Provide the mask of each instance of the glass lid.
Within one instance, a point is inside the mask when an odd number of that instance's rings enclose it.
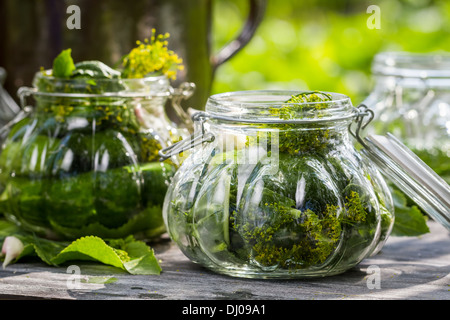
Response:
[[[401,52],[382,52],[375,56],[372,66],[372,73],[376,75],[393,76],[406,78],[411,77],[415,78],[417,77],[425,79],[426,78],[446,78],[450,77],[450,52],[423,53]]]
[[[371,135],[359,140],[364,146],[362,152],[368,156],[379,168],[381,172],[393,182],[402,191],[414,201],[435,220],[450,230],[450,186],[416,155],[392,134],[388,133],[387,135]]]

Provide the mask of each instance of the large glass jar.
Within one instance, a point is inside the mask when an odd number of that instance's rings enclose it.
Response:
[[[20,110],[19,106],[15,102],[9,94],[4,88],[3,86],[6,79],[6,70],[0,66],[0,142],[3,142],[6,136],[7,130],[2,130],[3,127],[15,117]]]
[[[166,195],[163,210],[163,215],[170,237],[191,260],[219,273],[240,277],[261,278],[290,278],[323,276],[341,273],[356,265],[364,259],[380,250],[390,233],[394,220],[392,198],[380,173],[367,157],[354,148],[348,127],[360,114],[346,95],[331,93],[301,93],[301,97],[310,97],[307,102],[286,102],[297,93],[284,91],[249,91],[218,94],[209,98],[204,112],[195,113],[196,133],[193,137],[159,153],[166,157],[171,157],[187,148],[194,147],[175,175]],[[324,96],[328,99],[316,99]]]
[[[372,132],[379,134],[391,133],[398,138],[445,180],[450,184],[450,55],[426,54],[416,54],[405,52],[384,52],[375,56],[372,67],[374,82],[374,87],[371,93],[362,103],[374,111],[375,117],[371,125]]]
[[[165,114],[165,102],[176,92],[170,86],[169,80],[164,75],[139,79],[64,79],[52,77],[48,70],[36,73],[32,88],[23,88],[18,92],[24,105],[19,121],[14,121],[0,156],[0,166],[1,208],[5,215],[25,229],[46,237],[58,239],[74,239],[88,234],[108,238],[126,237],[131,234],[139,238],[151,239],[165,232],[161,209],[167,186],[177,167],[177,163],[169,160],[164,162],[159,161],[158,151],[185,136],[185,129],[177,128]],[[31,95],[34,99],[34,106],[26,104]]]

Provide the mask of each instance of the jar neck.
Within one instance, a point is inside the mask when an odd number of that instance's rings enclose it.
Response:
[[[78,98],[56,97],[36,97],[36,102],[33,116],[43,122],[50,120],[50,123],[57,125],[63,130],[94,130],[98,131],[112,129],[135,134],[148,131],[157,132],[161,141],[171,141],[171,132],[167,132],[172,125],[165,111],[164,105],[166,97],[146,98],[137,99],[135,98]]]
[[[76,116],[78,111],[94,111],[89,114],[89,117],[95,117],[95,111],[112,112],[128,112],[136,106],[141,105],[145,108],[148,113],[164,118],[165,114],[164,105],[167,99],[170,95],[170,84],[167,76],[159,76],[135,79],[125,79],[115,78],[111,79],[101,78],[77,78],[73,79],[57,78],[52,77],[48,70],[43,72],[37,72],[33,80],[33,88],[23,88],[22,95],[33,95],[37,101],[36,106],[36,111],[40,113],[45,113],[49,111],[50,115],[56,111],[61,113],[61,116]]]
[[[398,88],[402,88],[414,90],[447,90],[450,86],[450,78],[433,78],[411,77],[402,77],[390,75],[376,74],[378,75],[374,75],[374,81],[375,89],[379,89],[389,91],[393,91]]]
[[[353,148],[348,128],[351,121],[337,121],[322,123],[315,123],[298,125],[278,123],[269,125],[253,124],[210,122],[207,123],[208,130],[216,136],[220,142],[232,143],[236,143],[242,147],[261,147],[265,148],[267,144],[271,145],[276,144],[277,150],[281,153],[296,155],[301,155],[306,153],[319,154],[325,154],[337,149]]]
[[[377,88],[384,88],[391,90],[398,87],[402,87],[414,89],[434,88],[438,89],[448,87],[450,83],[450,55],[428,54],[417,54],[405,52],[384,52],[376,56],[372,65],[372,73],[375,79]]]
[[[348,145],[349,138],[347,126],[354,119],[356,110],[347,96],[337,93],[314,91],[302,92],[262,90],[258,91],[244,91],[219,94],[212,96],[208,99],[203,117],[207,118],[213,132],[221,136],[232,135],[244,136],[248,144],[258,144],[260,140],[268,140],[264,137],[270,135],[272,143],[276,140],[281,153],[300,154],[306,152],[314,153],[325,152],[339,145]]]
[[[54,117],[55,113],[59,112],[64,116],[77,116],[83,114],[88,114],[93,117],[97,116],[97,111],[107,112],[121,112],[133,110],[134,108],[139,107],[146,110],[146,114],[156,117],[166,119],[167,117],[164,105],[167,99],[166,97],[142,98],[99,97],[83,97],[45,96],[36,97],[35,111],[40,114],[47,114]],[[83,112],[84,113],[78,113],[77,111]]]

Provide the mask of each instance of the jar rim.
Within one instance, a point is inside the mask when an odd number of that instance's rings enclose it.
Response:
[[[372,64],[372,73],[375,75],[394,76],[408,78],[419,78],[423,79],[432,78],[450,78],[450,52],[415,53],[414,52],[396,51],[387,51],[376,54]]]
[[[245,91],[237,91],[221,93],[216,94],[209,97],[206,104],[205,111],[208,117],[225,120],[240,122],[253,122],[257,123],[268,122],[295,122],[304,121],[308,122],[319,121],[335,121],[354,118],[356,109],[352,104],[351,99],[346,95],[339,93],[320,91],[315,91],[310,93],[326,94],[330,96],[332,100],[326,101],[294,103],[286,103],[291,97],[308,91],[280,90],[249,90]],[[278,112],[270,112],[271,110],[280,109],[287,106],[298,106],[301,108],[296,109],[295,116],[289,119],[282,118]],[[327,106],[320,109],[313,107],[319,104]]]
[[[142,78],[78,78],[72,79],[53,77],[50,70],[44,70],[36,73],[33,80],[34,94],[39,95],[54,96],[77,97],[103,97],[107,96],[116,97],[114,96],[127,97],[154,96],[169,96],[171,93],[171,88],[169,80],[166,75],[155,75]],[[49,83],[53,85],[55,90],[49,91],[39,90],[38,83],[41,79],[45,79]],[[86,90],[88,84],[105,88],[96,93],[92,93]],[[123,87],[119,90],[110,90],[113,84],[119,84]],[[65,90],[68,86],[72,88],[72,92]]]

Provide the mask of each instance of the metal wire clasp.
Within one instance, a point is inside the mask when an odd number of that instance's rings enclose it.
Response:
[[[215,137],[211,132],[205,132],[204,125],[205,120],[206,121],[207,117],[206,113],[199,111],[192,116],[192,120],[196,126],[195,132],[188,138],[175,143],[170,146],[163,149],[159,151],[160,161],[163,161],[173,156],[181,153],[185,151],[193,148],[205,142],[210,142],[214,141]],[[196,129],[200,127],[200,130]]]
[[[20,99],[20,103],[21,109],[16,114],[13,119],[12,119],[2,127],[0,129],[0,137],[4,138],[4,137],[9,131],[13,126],[31,114],[33,110],[33,108],[26,103],[26,98],[34,93],[34,88],[22,87],[18,89],[18,95]]]
[[[366,147],[364,140],[361,136],[361,130],[364,130],[368,125],[374,118],[375,115],[373,111],[365,105],[361,103],[356,109],[356,114],[355,118],[356,128],[355,132],[352,131],[352,127],[353,123],[349,125],[348,129],[351,135],[364,147]],[[368,119],[365,118],[368,117]]]
[[[181,105],[181,101],[190,98],[193,94],[195,90],[195,84],[188,82],[182,82],[178,88],[174,88],[170,87],[170,90],[172,102],[172,107],[178,117],[187,129],[191,130],[193,125],[191,120],[187,112],[183,109]]]

